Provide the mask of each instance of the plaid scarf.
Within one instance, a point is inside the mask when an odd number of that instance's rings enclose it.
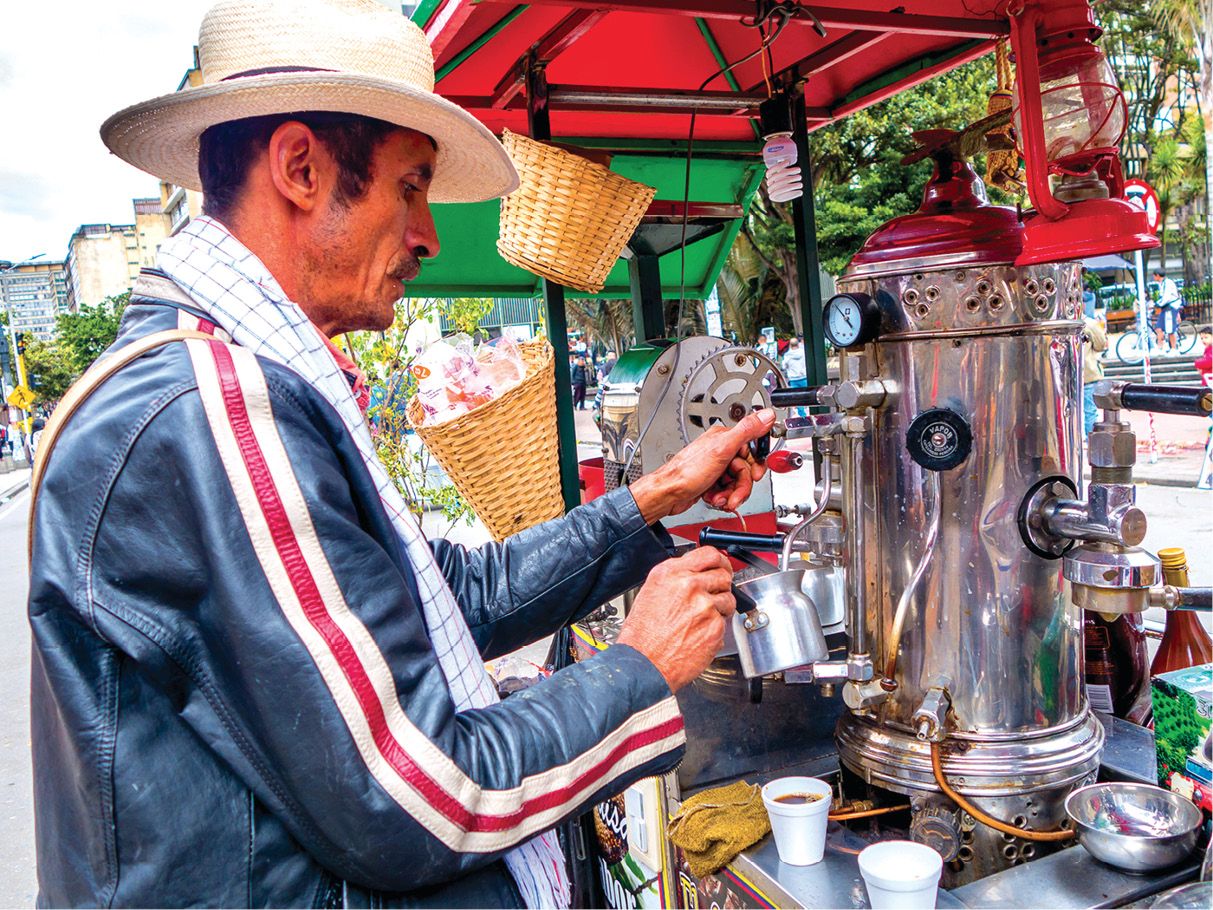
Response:
[[[378,458],[362,410],[326,339],[295,303],[289,300],[265,266],[222,225],[211,217],[198,218],[159,248],[158,267],[189,295],[214,323],[230,334],[234,343],[296,371],[335,408],[357,445],[416,577],[425,623],[457,712],[494,705],[499,699],[461,611],[438,566],[424,534]],[[570,895],[563,856],[554,833],[549,831],[513,849],[503,857],[527,906],[568,908]]]

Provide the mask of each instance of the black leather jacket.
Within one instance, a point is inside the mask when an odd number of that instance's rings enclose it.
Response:
[[[520,898],[500,856],[509,848],[636,780],[672,769],[683,751],[682,718],[663,678],[640,652],[618,645],[490,708],[456,714],[418,605],[416,582],[357,450],[331,406],[293,371],[216,341],[164,346],[125,367],[96,391],[67,426],[48,465],[36,515],[29,612],[33,630],[32,715],[39,904],[154,906],[509,906]],[[641,581],[667,554],[624,488],[559,519],[475,551],[435,540],[432,549],[485,660],[532,642]],[[115,347],[154,331],[200,324],[189,308],[134,298]]]

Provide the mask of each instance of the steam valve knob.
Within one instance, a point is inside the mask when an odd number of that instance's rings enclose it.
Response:
[[[959,852],[961,841],[958,818],[955,811],[942,807],[927,807],[916,813],[911,823],[910,832],[911,839],[929,846],[938,852],[946,863],[955,859]]]
[[[775,473],[784,474],[800,469],[804,463],[803,456],[797,452],[781,449],[768,456],[766,462],[768,469]]]
[[[972,435],[968,422],[959,414],[946,408],[934,408],[920,413],[911,424],[907,432],[906,444],[912,459],[922,467],[935,471],[949,470],[963,463],[971,453]]]

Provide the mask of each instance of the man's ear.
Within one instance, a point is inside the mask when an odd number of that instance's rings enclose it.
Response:
[[[311,128],[298,121],[289,121],[280,125],[271,136],[267,151],[273,183],[282,196],[304,211],[312,211],[321,198],[325,174],[333,162]]]

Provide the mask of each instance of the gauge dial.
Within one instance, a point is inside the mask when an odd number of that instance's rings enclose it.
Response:
[[[876,337],[879,327],[879,312],[874,302],[866,294],[837,294],[825,304],[823,313],[825,334],[835,346],[847,348],[866,343]]]

